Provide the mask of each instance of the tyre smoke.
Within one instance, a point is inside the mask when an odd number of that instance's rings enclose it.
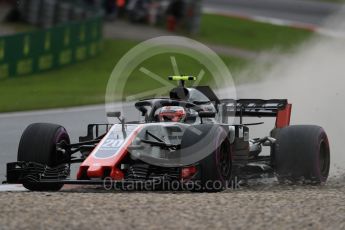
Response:
[[[261,98],[265,99],[278,98],[287,98],[293,105],[291,124],[315,124],[323,127],[327,133],[330,142],[331,154],[331,175],[344,175],[345,171],[345,89],[345,38],[316,35],[300,46],[294,52],[287,55],[281,56],[273,61],[266,57],[259,58],[253,65],[249,67],[249,71],[241,72],[237,79],[240,85],[238,89],[238,98]],[[341,10],[342,12],[329,19],[323,26],[341,32],[345,32],[345,11]],[[253,134],[268,135],[267,131],[273,126],[273,122],[260,127]],[[253,77],[257,80],[257,83],[243,84]]]

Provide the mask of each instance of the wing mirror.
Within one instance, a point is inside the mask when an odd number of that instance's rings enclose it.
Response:
[[[108,112],[107,114],[107,118],[108,117],[120,118],[121,116],[121,112]]]
[[[216,115],[216,113],[211,111],[201,111],[198,113],[201,121],[201,125],[203,122],[203,118],[214,118]]]
[[[200,118],[214,118],[216,115],[216,113],[211,111],[201,111],[198,113]]]
[[[121,112],[117,111],[119,112],[109,112],[107,113],[107,117],[112,117],[117,118],[120,122],[122,126],[122,130],[124,138],[128,137],[127,136],[127,134],[125,128],[125,118],[121,118]]]

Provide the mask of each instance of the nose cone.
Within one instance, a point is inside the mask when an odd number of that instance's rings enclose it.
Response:
[[[87,171],[87,176],[90,178],[99,178],[103,177],[104,173],[104,168],[102,166],[98,165],[93,165],[89,167]]]

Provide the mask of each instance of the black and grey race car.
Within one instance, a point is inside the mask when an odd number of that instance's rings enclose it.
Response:
[[[323,184],[327,179],[330,166],[330,150],[326,133],[321,127],[310,125],[290,125],[291,105],[286,99],[263,100],[259,99],[219,99],[209,86],[185,87],[185,81],[196,79],[189,76],[174,76],[169,79],[181,81],[179,86],[170,90],[168,98],[153,98],[137,101],[134,106],[141,114],[141,121],[129,122],[118,112],[109,112],[108,116],[117,118],[119,122],[115,124],[89,124],[87,130],[87,135],[79,138],[80,143],[70,143],[69,135],[64,127],[55,124],[39,123],[32,124],[25,129],[20,141],[17,162],[7,164],[7,183],[16,183],[23,184],[25,188],[35,191],[56,191],[61,189],[64,184],[90,184],[123,189],[187,189],[193,191],[221,191],[232,185],[234,180],[243,181],[254,178],[275,177],[282,183],[289,182],[293,183],[300,182],[308,184]],[[276,119],[275,127],[267,132],[268,136],[250,139],[249,127],[260,123],[243,123],[243,117],[271,117]],[[75,180],[70,178],[70,165],[80,164]],[[262,154],[263,146],[270,149],[269,154]]]

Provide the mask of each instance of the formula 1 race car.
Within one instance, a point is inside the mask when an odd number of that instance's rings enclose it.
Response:
[[[106,115],[119,120],[118,124],[88,124],[87,135],[79,138],[80,143],[70,143],[70,138],[64,127],[55,124],[37,123],[29,125],[22,135],[19,145],[17,162],[7,163],[7,183],[18,183],[33,191],[56,191],[61,189],[64,184],[81,184],[102,185],[113,188],[128,189],[187,189],[193,191],[221,191],[232,185],[234,180],[245,181],[252,178],[275,177],[282,183],[288,182],[292,183],[321,184],[327,180],[330,166],[330,150],[326,133],[321,127],[310,125],[290,125],[291,106],[286,99],[272,99],[268,100],[254,99],[219,99],[209,86],[185,87],[185,81],[196,79],[189,76],[173,76],[168,79],[180,81],[179,86],[170,90],[170,96],[166,98],[154,98],[137,101],[134,107],[140,112],[142,121],[128,122],[122,117],[120,112],[111,112]],[[266,137],[249,139],[249,127],[263,123],[243,123],[243,117],[272,117],[276,119],[275,126]],[[70,166],[75,163],[81,163],[75,179],[70,179]],[[262,154],[263,146],[270,147],[268,153]]]

